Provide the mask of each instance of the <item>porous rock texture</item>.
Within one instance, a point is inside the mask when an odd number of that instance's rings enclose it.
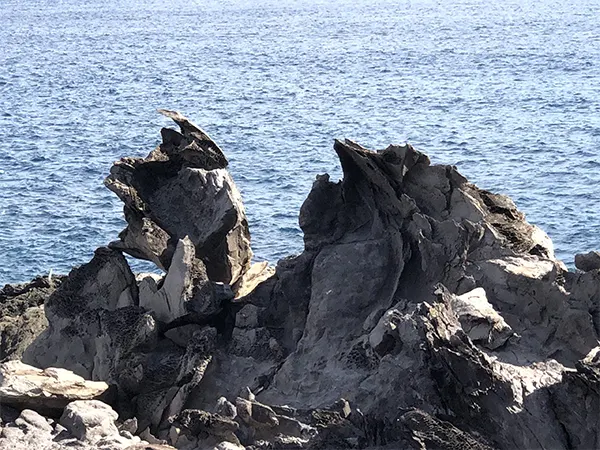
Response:
[[[64,277],[48,275],[49,276],[38,277],[30,282],[16,285],[5,285],[0,291],[0,363],[7,360],[21,358],[23,353],[35,338],[46,328],[48,323],[44,313],[43,306],[44,301],[61,283]]]
[[[107,248],[99,248],[91,262],[73,271],[44,304],[49,326],[23,353],[24,361],[39,367],[64,367],[88,379],[106,381],[114,391],[109,403],[149,445],[170,444],[180,449],[347,448],[486,449],[577,449],[600,448],[600,271],[590,263],[581,272],[570,272],[555,258],[549,237],[529,222],[508,197],[482,190],[467,181],[453,166],[432,165],[428,157],[407,144],[372,152],[351,141],[336,141],[334,147],[343,168],[343,181],[331,182],[328,175],[319,175],[299,213],[305,244],[303,253],[280,260],[274,270],[264,263],[251,266],[249,235],[243,207],[220,148],[199,128],[178,113],[166,111],[182,131],[162,129],[163,143],[145,159],[124,159],[115,164],[106,183],[124,202],[128,228]],[[122,253],[153,261],[167,274],[132,274]]]

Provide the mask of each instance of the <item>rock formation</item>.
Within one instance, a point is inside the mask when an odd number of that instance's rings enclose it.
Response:
[[[250,266],[252,256],[248,226],[240,194],[226,169],[228,162],[221,150],[202,130],[177,112],[160,110],[166,116],[172,118],[179,126],[182,133],[166,128],[161,131],[163,143],[144,159],[125,158],[115,164],[104,184],[125,203],[124,212],[129,226],[120,234],[120,241],[112,242],[111,247],[124,251],[136,257],[154,261],[161,269],[169,268],[177,242],[187,236],[195,247],[195,257],[205,264],[211,280],[234,284]]]
[[[31,343],[48,325],[43,308],[44,301],[60,284],[64,277],[49,275],[45,277],[39,277],[28,283],[17,285],[7,285],[0,290],[0,363],[7,360],[21,358],[23,353]]]
[[[251,265],[250,237],[241,198],[228,172],[224,152],[198,127],[176,112],[162,111],[179,125],[180,131],[162,129],[163,143],[145,159],[126,158],[116,163],[105,183],[125,204],[126,227],[119,240],[97,250],[91,262],[73,270],[53,292],[48,291],[43,309],[48,323],[32,328],[12,353],[38,368],[63,367],[82,377],[111,386],[104,398],[116,411],[105,405],[73,402],[64,407],[61,422],[73,438],[88,444],[115,435],[115,419],[150,446],[172,445],[184,449],[340,448],[495,449],[531,448],[558,449],[600,448],[600,275],[596,254],[578,255],[579,272],[570,272],[555,258],[551,241],[542,230],[530,224],[508,197],[476,188],[452,166],[431,165],[428,157],[407,144],[372,152],[351,141],[336,141],[334,147],[343,167],[344,179],[334,184],[327,175],[318,176],[299,214],[305,245],[303,253],[280,260],[274,270],[264,263]],[[166,274],[133,274],[121,252],[155,262]],[[3,430],[18,428],[15,413]]]

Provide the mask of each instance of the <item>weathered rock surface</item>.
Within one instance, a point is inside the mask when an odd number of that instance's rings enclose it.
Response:
[[[125,416],[137,416],[141,429],[158,426],[161,421],[180,411],[190,391],[199,381],[211,357],[216,335],[214,328],[205,326],[189,340],[184,349],[161,335],[159,317],[164,318],[162,313],[169,310],[168,305],[157,312],[140,306],[139,291],[135,278],[121,252],[106,248],[99,248],[91,262],[72,271],[68,278],[46,301],[45,308],[50,325],[29,347],[24,354],[24,361],[39,367],[64,367],[87,379],[104,381],[115,386],[118,395],[117,406]],[[198,293],[201,287],[188,285],[184,287],[190,291],[192,299],[202,298]],[[193,277],[185,279],[191,283]]]
[[[514,336],[514,333],[510,327],[498,313],[492,307],[483,288],[477,288],[459,296],[453,296],[451,302],[452,308],[459,320],[463,329],[472,341],[493,350],[503,346],[510,337]]]
[[[413,448],[420,449],[577,449],[600,448],[600,275],[593,254],[578,258],[579,273],[570,272],[554,256],[552,244],[543,231],[527,222],[510,198],[476,188],[452,166],[431,165],[428,157],[406,144],[375,152],[348,141],[334,143],[345,177],[335,184],[325,175],[318,176],[298,218],[306,240],[303,253],[279,261],[274,271],[265,262],[252,266],[248,227],[238,191],[226,169],[227,161],[219,147],[201,130],[176,112],[165,112],[181,127],[181,132],[162,129],[163,143],[145,159],[123,159],[114,166],[105,184],[124,201],[128,226],[110,247],[98,249],[91,262],[73,271],[44,304],[49,326],[24,352],[24,360],[40,367],[59,366],[114,386],[113,406],[130,427],[158,446],[166,442],[178,448],[261,449]],[[167,275],[133,275],[120,251],[155,262]],[[79,420],[89,424],[85,435],[69,426],[82,443],[113,420],[110,413],[93,418]],[[2,423],[11,423],[11,409]]]
[[[69,403],[75,400],[88,400],[99,398],[109,388],[105,382],[98,382],[88,381],[77,375],[65,369],[59,368],[49,368],[42,370],[25,364],[17,360],[13,360],[0,364],[0,405],[22,409],[32,409],[39,412],[51,414],[61,410]]]
[[[61,283],[64,277],[48,275],[44,277],[38,277],[29,283],[18,285],[7,285],[0,289],[0,363],[9,359],[20,359],[24,351],[47,326],[48,322],[44,314],[43,305],[45,300]]]
[[[190,239],[186,237],[178,242],[167,274],[160,282],[160,289],[152,276],[144,277],[139,285],[139,302],[141,307],[153,311],[157,319],[165,323],[169,323],[181,317],[191,314],[206,316],[218,313],[220,309],[220,303],[213,284],[208,279],[203,261],[195,259],[195,249]]]
[[[160,268],[168,269],[178,241],[188,236],[195,246],[196,257],[205,262],[210,280],[234,284],[249,269],[252,256],[250,247],[248,225],[240,194],[226,169],[228,162],[219,147],[198,127],[177,112],[160,110],[165,115],[173,119],[179,126],[181,132],[166,128],[161,131],[163,143],[144,159],[125,158],[115,164],[104,184],[125,203],[125,217],[129,225],[120,235],[120,241],[112,243],[112,247],[125,251],[133,256],[154,261]]]

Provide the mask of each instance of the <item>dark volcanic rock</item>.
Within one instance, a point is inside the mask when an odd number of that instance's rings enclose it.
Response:
[[[180,126],[181,132],[168,129],[162,131],[163,143],[144,159],[125,158],[115,163],[104,184],[125,203],[125,217],[129,225],[120,235],[121,240],[111,243],[112,247],[125,251],[135,257],[152,261],[165,270],[169,267],[177,242],[187,236],[195,246],[196,256],[205,263],[211,280],[234,284],[250,267],[252,255],[247,221],[240,195],[226,168],[227,160],[217,145],[200,129],[179,113],[161,110],[164,115],[171,118]]]
[[[117,403],[118,409],[128,415],[137,415],[142,430],[149,426],[156,427],[170,416],[180,411],[191,389],[198,384],[212,355],[216,334],[213,328],[203,327],[181,348],[161,336],[155,312],[139,306],[138,289],[135,278],[121,252],[106,248],[99,248],[90,262],[72,271],[64,282],[46,301],[45,310],[50,326],[28,347],[23,360],[38,367],[64,367],[87,379],[100,380],[116,385],[119,396]],[[195,292],[188,284],[181,285],[182,291],[190,288],[190,292]]]

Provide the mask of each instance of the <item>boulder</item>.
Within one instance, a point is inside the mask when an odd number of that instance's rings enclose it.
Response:
[[[585,272],[594,271],[600,269],[600,252],[592,251],[585,254],[575,254],[575,264],[576,268]]]
[[[13,360],[0,364],[0,401],[2,405],[21,409],[26,408],[43,413],[53,413],[60,412],[69,403],[76,400],[89,400],[99,398],[109,388],[105,382],[88,381],[70,371],[60,368],[49,368],[42,370],[25,364],[17,360]]]
[[[115,425],[118,415],[110,406],[100,401],[90,400],[86,401],[82,400],[72,402],[67,405],[60,419],[60,424],[64,426],[73,436],[82,441],[94,444],[100,440],[109,437],[119,436],[119,431]]]

